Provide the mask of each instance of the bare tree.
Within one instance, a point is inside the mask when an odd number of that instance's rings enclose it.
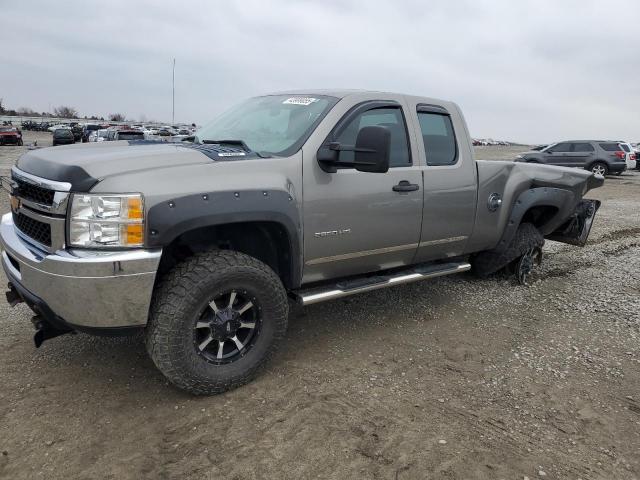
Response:
[[[124,115],[120,113],[113,113],[108,115],[108,117],[110,121],[121,122],[125,121],[125,115]]]
[[[67,106],[60,106],[54,109],[54,114],[56,117],[65,118],[76,118],[78,114],[77,110],[75,108]]]
[[[5,111],[3,104],[3,98],[0,98],[0,114],[4,113]]]

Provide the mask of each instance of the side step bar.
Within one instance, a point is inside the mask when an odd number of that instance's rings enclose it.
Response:
[[[344,281],[334,284],[294,292],[294,296],[301,305],[309,305],[321,302],[388,287],[467,271],[471,269],[471,265],[467,262],[451,262],[449,263],[420,265],[392,274],[382,274],[375,276]]]

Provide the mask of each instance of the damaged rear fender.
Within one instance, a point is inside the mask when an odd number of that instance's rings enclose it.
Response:
[[[551,240],[578,246],[583,246],[585,245],[594,221],[595,215],[601,204],[600,200],[581,200],[573,213],[566,222],[546,237]]]

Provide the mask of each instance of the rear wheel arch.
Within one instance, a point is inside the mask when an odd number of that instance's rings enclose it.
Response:
[[[555,205],[549,205],[542,204],[533,206],[526,210],[519,223],[529,223],[539,229],[555,217],[559,210],[559,207]]]
[[[573,192],[564,189],[547,187],[537,187],[525,190],[516,199],[512,207],[502,235],[494,250],[498,251],[508,248],[519,226],[524,223],[529,223],[540,231],[543,236],[552,232],[575,207],[575,200]]]

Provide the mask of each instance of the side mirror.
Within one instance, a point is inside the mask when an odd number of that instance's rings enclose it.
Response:
[[[387,128],[380,126],[368,126],[362,128],[358,133],[355,146],[347,146],[334,142],[321,146],[317,153],[317,159],[322,169],[329,173],[335,173],[338,167],[347,167],[354,168],[359,171],[373,173],[387,173],[389,166],[391,133]],[[349,151],[354,152],[354,161],[345,161],[340,159],[340,152]]]
[[[364,172],[379,173],[386,173],[389,169],[389,165],[391,134],[388,128],[380,126],[368,126],[362,128],[359,132],[356,141],[354,157],[354,162],[356,170]]]

